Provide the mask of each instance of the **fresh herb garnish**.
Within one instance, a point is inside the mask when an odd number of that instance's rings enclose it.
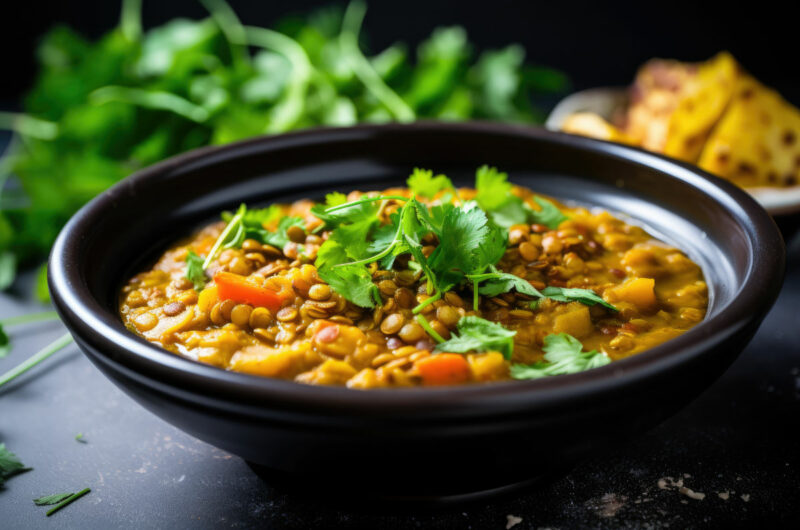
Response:
[[[34,289],[34,296],[43,304],[48,304],[51,302],[47,277],[47,265],[46,263],[40,266],[36,274],[36,279]]]
[[[90,488],[86,488],[76,493],[71,494],[59,502],[52,508],[46,512],[46,516],[50,516],[88,493],[92,490]]]
[[[439,192],[445,190],[450,190],[454,189],[453,185],[449,178],[444,175],[439,175],[433,176],[433,171],[423,169],[415,168],[412,174],[407,181],[407,185],[413,194],[425,197],[431,199]]]
[[[25,114],[0,113],[0,128],[12,129],[16,135],[0,166],[0,179],[10,173],[20,180],[23,194],[5,190],[0,210],[0,255],[15,255],[17,264],[28,264],[45,256],[63,223],[86,202],[135,170],[190,149],[306,127],[427,118],[455,120],[480,119],[535,122],[540,114],[530,105],[529,94],[564,90],[566,82],[560,74],[541,68],[534,70],[523,64],[523,51],[516,45],[475,57],[462,27],[438,28],[413,51],[400,42],[372,56],[360,48],[364,4],[355,1],[346,11],[328,9],[283,26],[287,33],[242,25],[224,1],[206,1],[212,17],[195,21],[180,18],[143,32],[137,0],[124,1],[120,25],[92,43],[64,26],[54,29],[43,38],[39,50],[39,74],[33,89],[24,97]],[[0,285],[8,282],[14,271],[8,267]]]
[[[74,492],[70,492],[66,493],[54,494],[43,496],[33,500],[34,503],[38,506],[50,505],[57,504],[66,499],[74,495]]]
[[[540,224],[552,229],[558,228],[560,224],[568,218],[562,211],[551,202],[538,196],[534,196],[533,200],[540,206],[540,210],[534,210],[524,205],[531,223]]]
[[[514,225],[535,223],[544,225],[552,229],[558,228],[561,222],[568,219],[553,203],[539,196],[533,198],[534,202],[540,206],[540,210],[535,210],[526,204],[523,200],[512,193],[512,185],[508,180],[507,174],[499,171],[496,168],[484,165],[476,171],[476,200],[479,206],[490,215],[494,223],[504,228],[509,228]]]
[[[549,376],[575,373],[609,364],[611,360],[606,354],[595,350],[587,352],[582,351],[583,347],[580,341],[574,337],[565,333],[547,335],[544,340],[544,361],[528,365],[522,364],[512,364],[510,368],[511,376],[515,379],[534,379]]]
[[[6,251],[1,253],[0,254],[0,290],[3,290],[10,286],[14,279],[16,274],[17,262],[15,254]]]
[[[4,328],[8,327],[43,321],[58,319],[58,314],[54,311],[47,311],[45,312],[35,313],[0,319],[0,358],[6,357],[10,353],[11,347],[10,339]]]
[[[372,281],[372,276],[366,266],[362,264],[352,264],[341,266],[340,265],[347,262],[349,258],[344,248],[334,240],[327,240],[318,250],[316,265],[320,277],[329,284],[337,292],[356,305],[365,308],[371,308],[382,301],[377,287]]]
[[[48,345],[22,363],[3,374],[0,374],[0,387],[11,381],[29,370],[72,342],[71,334],[67,333]]]
[[[500,324],[474,316],[465,316],[458,321],[457,326],[458,335],[454,335],[450,340],[438,344],[435,349],[436,352],[447,352],[460,353],[475,352],[498,351],[503,354],[505,359],[511,359],[513,351],[513,338],[517,333],[507,329]]]
[[[542,290],[543,295],[554,300],[562,302],[567,302],[576,301],[589,306],[593,306],[599,304],[608,309],[616,312],[620,311],[615,306],[607,302],[593,291],[587,289],[556,287],[550,286]]]
[[[196,290],[202,290],[208,281],[203,266],[204,260],[192,250],[189,250],[185,258],[186,266],[186,270],[185,277],[191,281]]]
[[[13,476],[26,471],[28,471],[32,468],[26,468],[17,456],[6,448],[5,444],[0,442],[0,489],[4,485],[5,481]]]

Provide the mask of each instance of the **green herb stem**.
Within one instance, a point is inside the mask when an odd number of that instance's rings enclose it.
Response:
[[[91,490],[90,488],[86,488],[69,497],[64,500],[46,512],[46,516],[50,516],[61,509],[83,496],[89,493]]]
[[[388,86],[374,69],[369,61],[360,50],[358,43],[358,36],[367,7],[362,2],[353,1],[347,6],[342,25],[342,31],[339,38],[340,46],[345,53],[350,66],[354,73],[364,85],[395,117],[398,121],[405,122],[413,121],[416,117],[414,110],[396,93]]]
[[[196,123],[204,123],[210,116],[207,110],[178,95],[169,92],[111,85],[95,89],[89,96],[89,101],[95,105],[99,105],[111,102],[121,102],[152,109],[172,112]]]
[[[392,195],[383,195],[375,197],[368,197],[345,203],[325,209],[326,214],[361,204],[372,202],[387,200],[397,200],[406,201],[410,200],[408,197]]]
[[[141,0],[123,0],[119,26],[121,31],[125,38],[132,42],[138,41],[142,33],[141,16]]]
[[[442,292],[440,291],[435,294],[436,295],[431,296],[412,309],[412,314],[419,314],[424,308],[433,303],[439,300],[442,296]]]
[[[0,326],[6,327],[42,321],[59,319],[58,313],[54,311],[46,311],[35,313],[22,315],[0,319]]]
[[[67,333],[61,337],[48,345],[19,365],[0,376],[0,387],[26,372],[48,358],[61,349],[70,344],[73,340],[71,334]]]
[[[246,210],[240,207],[239,211],[232,217],[223,231],[218,238],[209,252],[203,263],[202,268],[207,269],[211,264],[211,263],[216,257],[227,238],[239,225],[244,217]]]
[[[6,112],[0,112],[0,129],[5,130],[12,130],[24,136],[45,140],[53,140],[58,134],[59,129],[57,123],[38,118],[25,114]]]
[[[415,317],[420,326],[435,340],[440,344],[445,342],[445,339],[440,335],[430,326],[429,322],[425,319],[424,315],[419,314]]]

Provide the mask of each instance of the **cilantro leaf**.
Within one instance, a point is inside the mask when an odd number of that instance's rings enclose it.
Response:
[[[0,326],[0,358],[4,358],[10,353],[11,349],[10,340],[1,323]]]
[[[528,207],[530,222],[544,225],[552,229],[556,229],[564,221],[569,218],[557,207],[552,202],[535,195],[534,200],[541,208],[540,210],[534,210]]]
[[[509,197],[514,195],[511,194],[512,186],[507,179],[507,174],[500,172],[497,168],[484,165],[479,168],[476,172],[476,195],[475,199],[481,208],[488,212],[495,211],[505,204]]]
[[[325,206],[328,207],[338,206],[347,202],[347,198],[345,194],[338,192],[327,193],[326,196]]]
[[[47,265],[45,262],[38,270],[36,274],[36,280],[34,288],[34,293],[37,299],[43,304],[49,304],[51,300],[50,297],[49,288],[47,278]]]
[[[14,280],[16,276],[17,262],[15,254],[8,252],[2,252],[0,255],[0,290],[6,289]]]
[[[512,364],[510,368],[511,376],[515,379],[534,379],[549,376],[575,373],[609,364],[611,360],[606,354],[595,350],[587,352],[582,352],[583,347],[579,340],[572,336],[565,333],[547,335],[544,340],[544,361],[527,365],[523,364]]]
[[[22,472],[30,470],[30,468],[26,468],[17,456],[6,448],[5,444],[0,442],[0,488],[7,479]]]
[[[186,265],[186,270],[185,277],[192,282],[196,290],[202,290],[207,282],[207,279],[203,265],[204,260],[192,250],[189,250],[185,259]]]
[[[428,198],[432,198],[440,191],[453,188],[453,185],[449,178],[444,175],[433,176],[433,171],[419,168],[415,168],[407,180],[407,184],[413,194],[423,196]]]
[[[615,312],[619,309],[604,300],[592,290],[575,288],[567,288],[550,286],[541,291],[543,295],[554,300],[562,302],[568,302],[577,301],[586,305],[591,306],[599,304]]]
[[[376,303],[380,303],[380,296],[376,285],[372,282],[372,278],[366,266],[362,264],[353,264],[341,265],[348,262],[349,258],[345,249],[336,241],[329,239],[319,249],[315,264],[321,278],[325,281],[338,293],[354,304],[364,308],[374,308]]]
[[[501,325],[475,316],[465,316],[458,321],[457,325],[458,335],[453,335],[451,339],[436,346],[435,351],[459,353],[495,351],[501,352],[506,359],[510,359],[513,351],[513,338],[517,333],[507,329]]]
[[[541,224],[553,229],[557,228],[562,221],[569,219],[552,202],[538,196],[533,197],[533,201],[541,208],[537,210],[527,205],[523,200],[512,193],[512,185],[508,180],[507,174],[499,171],[495,168],[484,165],[476,171],[476,200],[480,207],[488,213],[494,223],[504,228],[508,228],[514,225],[532,223]]]
[[[277,228],[275,232],[271,232],[264,230],[256,232],[249,232],[254,235],[258,235],[261,241],[281,249],[288,243],[291,242],[286,232],[290,227],[295,226],[305,229],[305,222],[302,217],[286,216],[279,221]]]
[[[38,506],[50,505],[57,504],[62,501],[74,495],[73,491],[68,493],[64,493],[48,495],[34,499],[33,502]]]
[[[474,271],[478,263],[479,250],[489,232],[488,219],[483,211],[477,208],[466,209],[462,208],[451,208],[446,211],[438,234],[439,244],[429,258],[430,266],[436,271],[443,272],[453,269],[466,273]]]
[[[508,273],[495,272],[479,275],[468,276],[470,280],[486,281],[479,287],[479,293],[486,296],[493,297],[503,293],[509,292],[513,289],[520,293],[539,298],[544,297],[543,293],[536,289],[526,280],[515,275]]]

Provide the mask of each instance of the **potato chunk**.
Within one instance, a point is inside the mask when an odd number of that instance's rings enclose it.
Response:
[[[634,305],[637,309],[643,313],[651,313],[658,309],[658,304],[655,293],[655,280],[650,278],[635,278],[629,280],[618,286],[608,291],[612,301],[617,301],[628,302]]]
[[[593,327],[590,316],[589,308],[581,304],[575,303],[573,309],[554,318],[553,329],[553,333],[566,333],[579,339],[590,335],[593,331]]]

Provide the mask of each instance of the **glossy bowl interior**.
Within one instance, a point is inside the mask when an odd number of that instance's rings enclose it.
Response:
[[[404,464],[392,466],[392,472],[357,475],[360,486],[371,491],[418,495],[467,492],[529,479],[580,457],[602,445],[638,434],[681,408],[721,374],[749,340],[776,297],[783,278],[784,246],[772,219],[751,197],[728,183],[659,156],[617,145],[537,129],[480,123],[465,124],[421,123],[307,131],[196,151],[139,172],[92,201],[69,222],[54,245],[49,270],[53,302],[82,349],[99,369],[152,412],[194,435],[253,462],[297,476],[353,477],[352,466],[368,467],[386,461],[387,455],[402,454]],[[682,336],[634,357],[588,372],[533,381],[441,388],[360,391],[304,385],[225,371],[171,354],[126,331],[117,314],[118,289],[130,275],[149,265],[168,244],[244,201],[252,205],[322,197],[326,192],[375,189],[402,184],[413,167],[428,167],[447,174],[458,184],[472,185],[476,168],[486,162],[509,172],[512,181],[563,200],[611,210],[685,250],[703,269],[710,288],[710,307],[705,321]],[[548,455],[548,459],[520,458],[520,454]]]

